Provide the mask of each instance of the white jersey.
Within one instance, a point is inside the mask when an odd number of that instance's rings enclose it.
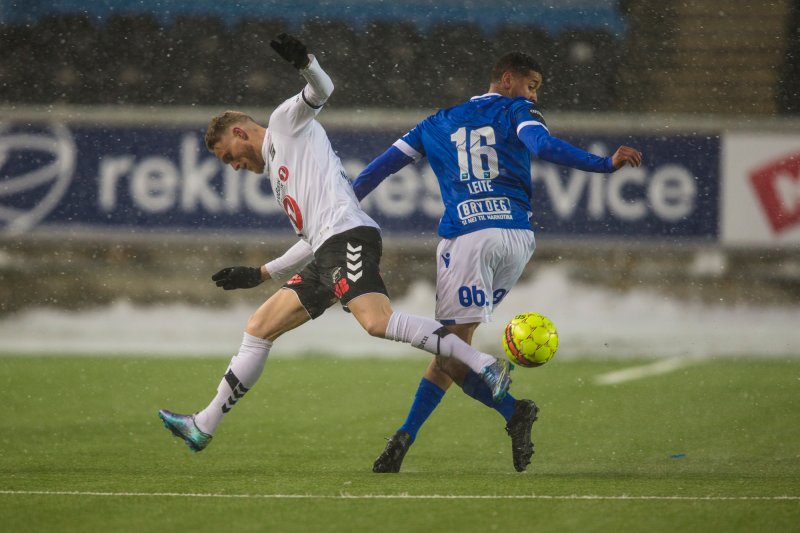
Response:
[[[302,92],[288,99],[275,109],[270,117],[262,149],[266,168],[276,200],[287,214],[297,234],[315,251],[330,237],[358,226],[380,227],[361,208],[339,157],[335,154],[325,131],[315,117],[334,86],[314,58],[308,68],[301,71],[309,83]]]

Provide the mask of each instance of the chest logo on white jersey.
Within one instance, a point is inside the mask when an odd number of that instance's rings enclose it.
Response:
[[[286,182],[289,178],[289,169],[285,166],[280,166],[278,172],[278,176],[281,181]]]

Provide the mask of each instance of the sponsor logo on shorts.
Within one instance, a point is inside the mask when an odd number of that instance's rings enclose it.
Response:
[[[286,282],[289,285],[297,284],[302,282],[302,278],[300,274],[296,274]]]
[[[334,291],[337,297],[340,298],[349,291],[350,287],[346,278],[341,278],[334,287]]]
[[[457,208],[459,217],[463,224],[469,224],[477,221],[494,220],[512,220],[510,201],[508,198],[496,198],[473,199],[465,201],[458,204]]]
[[[340,298],[350,290],[349,284],[346,278],[342,276],[342,267],[336,267],[331,274],[331,280],[333,284],[334,292],[337,298]]]
[[[459,302],[462,307],[469,307],[473,306],[480,307],[488,307],[490,304],[490,300],[487,296],[486,291],[474,285],[470,286],[461,286],[458,290],[458,296]],[[508,291],[502,288],[498,288],[492,293],[491,304],[498,305],[506,295]]]

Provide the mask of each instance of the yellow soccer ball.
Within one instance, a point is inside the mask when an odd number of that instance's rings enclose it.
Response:
[[[516,315],[505,327],[502,342],[507,357],[514,363],[524,367],[538,367],[548,362],[556,353],[559,341],[558,334],[555,326],[551,320],[542,314],[531,312]]]

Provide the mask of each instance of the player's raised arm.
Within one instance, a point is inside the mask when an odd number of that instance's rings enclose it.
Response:
[[[295,132],[310,120],[314,118],[333,92],[334,88],[332,80],[322,68],[314,55],[309,54],[305,44],[293,36],[283,33],[270,42],[270,46],[284,59],[293,65],[306,80],[307,84],[297,97],[291,98],[282,104],[276,111],[277,115],[275,119],[284,114],[288,120],[284,121],[278,120],[274,125]]]

